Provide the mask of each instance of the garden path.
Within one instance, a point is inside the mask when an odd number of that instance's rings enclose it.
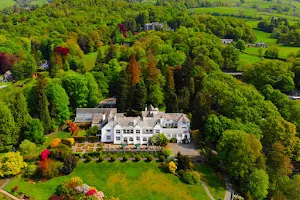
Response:
[[[211,194],[205,182],[201,181],[202,185],[204,188],[207,194],[211,200],[215,200],[215,199]]]
[[[0,193],[1,193],[10,198],[16,200],[20,200],[20,199],[3,190],[3,188],[13,179],[6,179],[5,183],[0,186]]]
[[[10,198],[14,200],[20,200],[20,199],[3,190],[1,188],[0,193],[1,193]]]

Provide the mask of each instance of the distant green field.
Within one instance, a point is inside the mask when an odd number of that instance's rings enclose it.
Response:
[[[15,1],[11,0],[0,0],[0,9],[7,8],[5,7],[13,6],[15,3]]]
[[[243,54],[240,55],[240,60],[241,64],[243,64],[244,66],[246,60],[247,61],[250,63],[254,63],[260,61],[261,59],[260,57],[256,56],[243,53]]]
[[[291,21],[299,21],[300,19],[299,17],[295,17],[291,15],[286,15],[289,13],[284,14],[272,13],[262,12],[258,12],[256,9],[244,7],[205,7],[201,8],[194,8],[188,9],[189,14],[190,13],[194,13],[198,14],[202,13],[207,14],[219,13],[221,15],[228,15],[233,14],[237,16],[245,17],[245,18],[249,17],[256,18],[262,17],[264,19],[269,19],[273,16],[281,17],[289,19]],[[300,13],[300,8],[299,11]]]

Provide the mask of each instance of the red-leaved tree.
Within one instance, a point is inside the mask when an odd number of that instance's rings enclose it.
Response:
[[[70,52],[69,48],[66,48],[64,47],[59,46],[55,48],[54,51],[55,52],[62,55],[66,55],[70,53]]]
[[[119,28],[125,38],[127,38],[127,29],[125,25],[123,24],[119,24]]]
[[[72,122],[69,122],[68,125],[68,131],[72,133],[74,132],[76,128],[77,128],[76,123]]]
[[[0,74],[4,74],[7,71],[11,70],[12,66],[16,63],[17,60],[15,56],[14,55],[10,55],[5,52],[1,52],[3,53],[0,53]]]
[[[45,151],[44,149],[40,155],[42,161],[46,161],[51,153],[50,152],[48,149],[45,149]]]

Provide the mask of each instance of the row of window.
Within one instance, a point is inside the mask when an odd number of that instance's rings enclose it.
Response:
[[[131,141],[129,142],[133,142],[134,141],[133,137],[129,137],[129,138],[124,137],[123,141],[126,142]],[[121,141],[121,137],[117,136],[116,139],[116,141]],[[111,136],[106,136],[106,140],[111,140]],[[141,137],[140,139],[140,137],[136,137],[136,141],[140,141]],[[145,137],[142,138],[144,140],[142,141],[147,141],[147,138]]]
[[[123,129],[123,134],[133,134],[134,132],[134,130],[132,129],[125,129],[124,131]],[[146,129],[145,132],[145,134],[153,134],[153,130],[151,129]],[[121,134],[121,130],[116,130],[116,134]],[[136,130],[135,132],[136,134],[140,134],[141,133],[140,130]],[[160,130],[155,130],[155,133],[160,133]],[[107,132],[110,132],[110,130],[107,130]]]
[[[181,138],[182,136],[182,134],[167,134],[167,137],[172,138],[173,137],[177,138],[177,137]],[[121,139],[120,135],[119,137],[118,135],[116,138],[117,141],[120,141]],[[111,136],[106,136],[107,141],[108,140],[111,140]],[[131,137],[130,136],[129,141],[133,141],[133,138]],[[140,139],[140,137],[136,137],[136,140],[139,141]],[[143,141],[147,141],[147,137],[146,139],[144,136]],[[126,139],[127,140],[126,136],[124,139],[125,140]]]

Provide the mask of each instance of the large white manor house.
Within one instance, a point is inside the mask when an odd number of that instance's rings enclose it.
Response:
[[[75,123],[90,122],[92,126],[98,126],[100,131],[99,140],[106,143],[120,144],[124,143],[129,144],[149,144],[149,138],[155,134],[164,133],[170,139],[175,137],[180,144],[183,140],[190,141],[190,120],[182,113],[168,113],[162,112],[150,105],[142,112],[142,116],[134,117],[127,117],[122,113],[117,113],[117,108],[78,108],[76,111]]]

